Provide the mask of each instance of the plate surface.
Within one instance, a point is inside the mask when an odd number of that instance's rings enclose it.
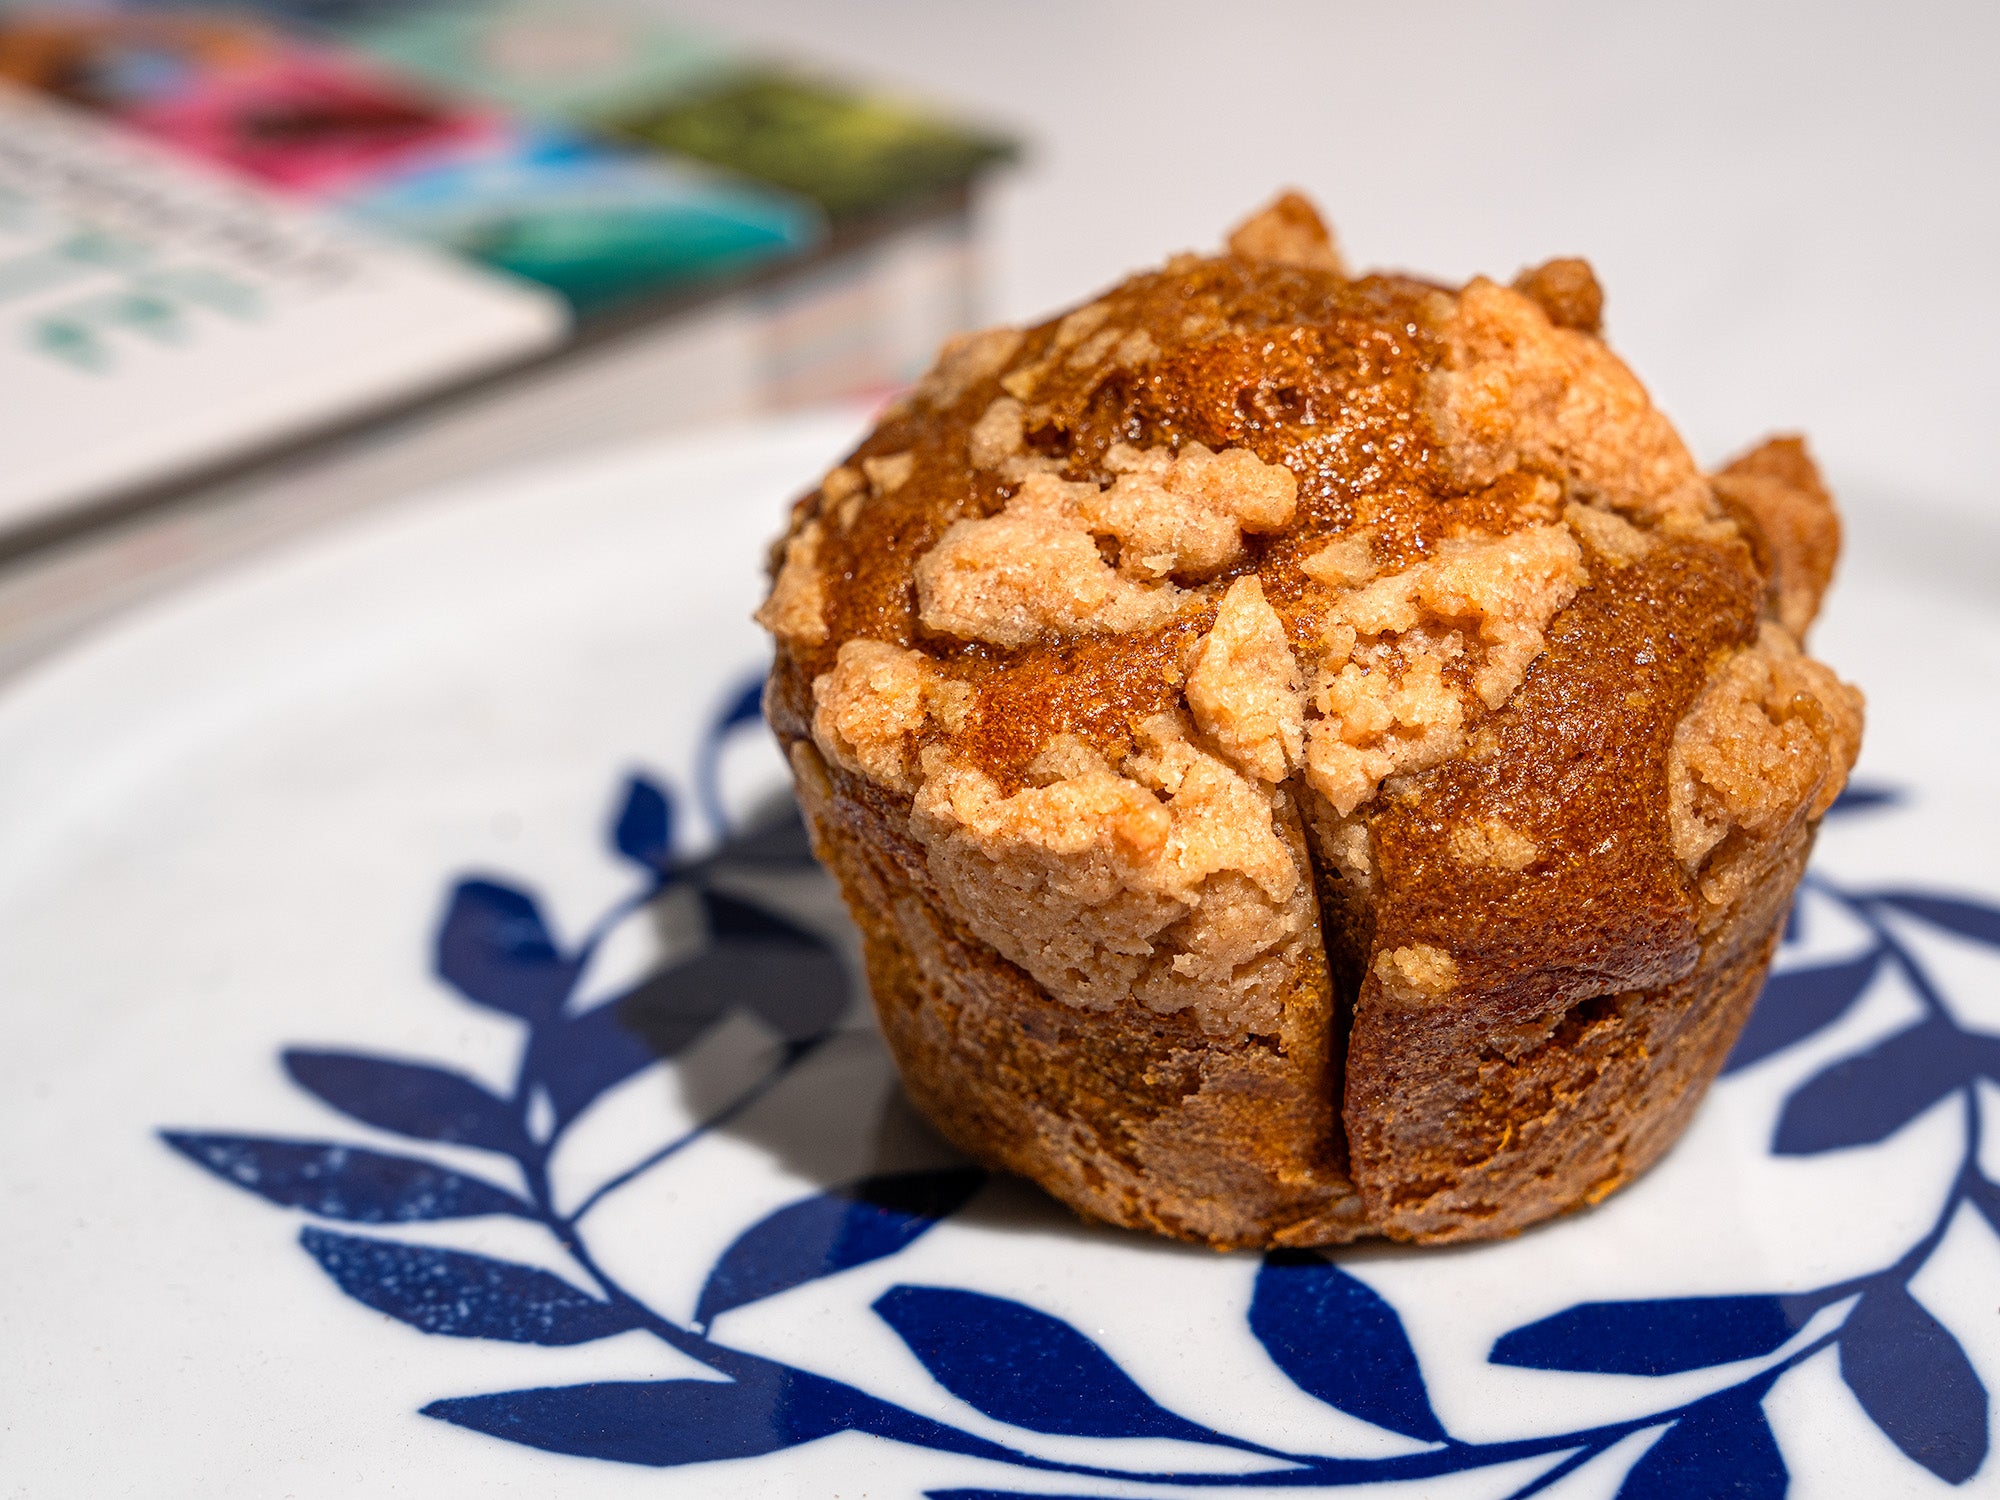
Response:
[[[1995,1481],[1987,1443],[2000,1356],[2000,889],[1990,777],[2000,622],[1960,539],[1931,558],[1911,507],[1852,502],[1852,557],[1816,647],[1871,695],[1871,727],[1857,789],[1829,821],[1778,977],[1689,1135],[1650,1176],[1600,1207],[1501,1244],[1433,1252],[1378,1246],[1263,1262],[1082,1225],[1030,1189],[967,1168],[907,1111],[867,1016],[839,906],[804,854],[776,755],[754,719],[759,551],[789,500],[854,432],[850,417],[788,422],[439,498],[177,600],[16,686],[0,707],[0,980],[9,1029],[0,1064],[5,1245],[0,1292],[0,1494],[1157,1496],[1198,1492],[1592,1497],[1965,1495]]]

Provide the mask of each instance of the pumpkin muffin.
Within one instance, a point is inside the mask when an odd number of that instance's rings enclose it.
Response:
[[[1832,504],[1799,440],[1778,438],[1708,476],[1600,336],[1601,294],[1585,262],[1557,259],[1502,285],[1349,274],[1313,207],[1290,193],[1234,231],[1220,256],[1181,255],[1040,326],[964,336],[794,512],[760,619],[778,640],[766,711],[789,756],[814,839],[861,928],[879,1019],[911,1097],[947,1137],[986,1163],[1030,1177],[1087,1216],[1225,1247],[1317,1245],[1373,1234],[1436,1243],[1496,1237],[1608,1194],[1659,1157],[1685,1125],[1756,997],[1820,817],[1841,789],[1861,736],[1861,698],[1800,647],[1839,549]]]

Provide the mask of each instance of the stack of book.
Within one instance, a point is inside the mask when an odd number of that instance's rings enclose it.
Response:
[[[0,3],[0,400],[9,414],[0,485],[0,667],[178,572],[429,482],[679,426],[895,387],[973,315],[977,288],[967,205],[980,174],[1013,152],[1005,136],[793,60],[756,56],[617,0],[271,0],[259,5]]]

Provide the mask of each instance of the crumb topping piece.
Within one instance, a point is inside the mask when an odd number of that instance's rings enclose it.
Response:
[[[1302,678],[1280,618],[1267,602],[1258,578],[1248,575],[1232,583],[1221,600],[1214,626],[1195,646],[1185,692],[1196,723],[1238,768],[1265,782],[1280,782],[1303,762],[1305,704]]]
[[[1187,592],[1163,580],[1172,575],[1203,577],[1242,558],[1245,531],[1275,531],[1291,521],[1297,484],[1289,471],[1238,448],[1217,454],[1197,442],[1178,453],[1116,445],[1105,460],[1116,476],[1106,489],[1040,472],[1027,473],[1014,497],[997,516],[955,522],[915,566],[920,621],[928,630],[1012,648],[1055,636],[1129,632],[1164,624],[1186,604]],[[1018,431],[1018,405],[1001,398],[974,429],[974,444],[982,442],[981,429]],[[1097,543],[1100,535],[1118,543],[1115,567]],[[985,453],[1003,455],[997,438]]]
[[[825,589],[819,559],[824,530],[817,519],[808,519],[793,534],[786,544],[783,560],[769,596],[753,617],[759,624],[783,641],[808,645],[820,645],[829,637],[824,615]]]
[[[830,470],[821,481],[820,490],[826,505],[837,505],[867,488],[867,479],[854,468],[843,465]]]
[[[914,469],[915,457],[913,452],[906,450],[901,452],[862,459],[861,466],[871,488],[878,494],[892,493],[907,481]]]
[[[1126,444],[1113,445],[1105,456],[1105,466],[1117,476],[1108,488],[1082,501],[1081,515],[1091,530],[1110,535],[1120,543],[1120,568],[1133,577],[1162,578],[1172,574],[1203,577],[1242,560],[1245,533],[1269,533],[1288,526],[1296,510],[1297,480],[1285,466],[1261,462],[1249,449],[1233,448],[1217,454],[1199,442],[1190,442],[1177,454],[1163,447],[1141,450]]]
[[[1472,630],[1485,650],[1485,659],[1472,677],[1475,690],[1490,709],[1500,707],[1519,684],[1529,663],[1543,648],[1546,623],[1586,580],[1579,547],[1565,526],[1532,526],[1499,538],[1462,538],[1443,541],[1435,558],[1373,582],[1343,597],[1329,612],[1330,619],[1353,627],[1359,637],[1401,635],[1428,624],[1435,628]]]
[[[929,631],[1015,649],[1054,635],[1124,633],[1164,624],[1182,608],[1188,595],[1171,584],[1148,585],[1126,577],[1105,560],[1078,507],[1083,496],[1096,496],[1096,488],[1037,473],[1028,477],[1012,501],[996,516],[955,522],[915,566],[919,619]]]
[[[1802,440],[1795,437],[1773,438],[1711,477],[1718,495],[1750,512],[1770,547],[1777,583],[1777,610],[1780,622],[1802,641],[1831,579],[1840,546],[1840,525],[1830,497]]]
[[[1374,881],[1374,861],[1372,839],[1365,819],[1358,815],[1315,818],[1311,824],[1315,845],[1324,860],[1330,862],[1348,884],[1358,893],[1364,894],[1372,889]]]
[[[1449,833],[1448,844],[1453,859],[1464,865],[1516,872],[1525,869],[1539,858],[1540,852],[1534,840],[1502,819],[1495,817],[1456,826]]]
[[[1630,566],[1649,555],[1656,543],[1652,534],[1636,526],[1615,512],[1595,506],[1572,503],[1564,509],[1564,517],[1568,525],[1608,562],[1617,567]]]
[[[1239,258],[1346,274],[1331,232],[1310,201],[1297,191],[1288,191],[1235,228],[1226,239],[1228,253]]]
[[[1081,742],[1065,736],[1051,743],[1036,767],[1048,781],[1005,796],[989,777],[937,748],[925,751],[926,780],[915,801],[912,829],[925,846],[928,866],[959,920],[1058,999],[1089,1009],[1107,1009],[1133,997],[1162,1014],[1194,1006],[1204,1027],[1220,1034],[1275,1027],[1283,950],[1303,937],[1310,923],[1310,894],[1295,850],[1277,828],[1277,796],[1191,743],[1171,718],[1163,716],[1147,725],[1147,746],[1121,773]]]
[[[915,400],[936,409],[952,407],[977,385],[1004,370],[1026,338],[1022,330],[1002,326],[954,336],[945,343],[935,364],[921,379],[911,394]]]
[[[1435,557],[1337,596],[1326,611],[1327,659],[1316,686],[1307,754],[1307,779],[1344,817],[1370,798],[1387,776],[1426,770],[1462,749],[1468,704],[1445,670],[1466,658],[1469,688],[1489,710],[1504,706],[1544,647],[1547,624],[1586,581],[1580,547],[1563,525],[1532,526],[1499,538],[1458,538],[1442,543]],[[1321,577],[1337,576],[1347,565],[1327,549],[1313,560]]]
[[[1380,572],[1373,555],[1373,533],[1366,529],[1343,535],[1302,560],[1300,569],[1314,580],[1334,587],[1355,588],[1371,582]]]
[[[1084,305],[1068,314],[1059,322],[1050,344],[1039,359],[1010,370],[1001,377],[1000,384],[1006,393],[1022,401],[1030,400],[1049,371],[1068,361],[1072,353],[1102,331],[1112,312],[1111,304],[1101,301]],[[1084,364],[1092,363],[1121,338],[1120,331],[1113,329],[1110,338],[1095,345],[1097,352],[1085,358]]]
[[[1734,654],[1713,671],[1690,711],[1676,728],[1668,763],[1670,832],[1674,851],[1690,874],[1698,874],[1707,858],[1736,829],[1754,839],[1769,839],[1795,818],[1818,818],[1838,795],[1859,748],[1863,711],[1862,696],[1825,666],[1803,654],[1788,629],[1767,620],[1753,645]]]
[[[1449,993],[1457,983],[1456,962],[1449,952],[1429,944],[1416,944],[1383,951],[1378,954],[1372,966],[1372,972],[1382,991],[1391,998],[1407,1003],[1417,1004],[1433,1001]]]
[[[1477,277],[1462,292],[1441,327],[1446,363],[1429,377],[1428,406],[1456,478],[1472,488],[1488,485],[1516,467],[1562,479],[1574,498],[1609,506],[1645,523],[1699,524],[1715,515],[1709,491],[1681,440],[1625,365],[1593,336],[1552,322],[1542,305],[1521,293]]]
[[[1003,395],[993,400],[968,433],[968,458],[975,468],[998,470],[1006,460],[1025,452],[1024,407],[1018,399]]]
[[[1588,262],[1580,258],[1563,256],[1524,271],[1513,281],[1513,288],[1540,306],[1553,324],[1595,336],[1602,331],[1603,293]]]
[[[906,793],[914,790],[916,738],[931,716],[931,704],[945,684],[930,662],[918,652],[873,640],[854,640],[841,644],[833,669],[814,680],[813,738],[823,753],[838,764],[889,789]]]
[[[1464,743],[1464,704],[1443,676],[1446,655],[1438,645],[1412,639],[1395,646],[1360,647],[1353,660],[1333,674],[1323,673],[1313,702],[1321,715],[1310,724],[1306,761],[1308,782],[1344,817],[1373,796],[1382,781],[1392,774],[1418,772],[1443,762]]]

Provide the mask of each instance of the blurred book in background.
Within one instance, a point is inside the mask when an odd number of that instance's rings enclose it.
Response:
[[[0,3],[0,401],[8,462],[0,468],[0,672],[112,608],[204,565],[403,492],[500,466],[781,407],[893,390],[976,311],[969,196],[981,172],[1013,155],[1004,136],[793,60],[757,56],[619,0],[279,0],[255,5]]]

